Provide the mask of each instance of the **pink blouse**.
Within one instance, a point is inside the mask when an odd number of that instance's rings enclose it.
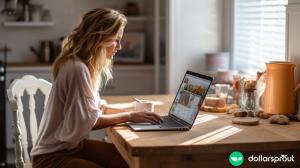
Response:
[[[64,150],[69,150],[75,148],[79,143],[81,141],[87,138],[90,131],[95,124],[98,118],[102,113],[98,106],[99,101],[99,96],[97,96],[97,92],[92,89],[92,83],[89,71],[86,65],[79,59],[67,61],[60,69],[57,77],[53,84],[43,116],[40,125],[37,139],[31,152],[32,156]]]

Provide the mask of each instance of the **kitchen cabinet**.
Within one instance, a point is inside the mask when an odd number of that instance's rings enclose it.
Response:
[[[134,66],[121,66],[114,68],[114,74],[113,72],[114,79],[108,83],[108,85],[101,91],[101,95],[129,95],[149,94],[153,94],[154,90],[154,86],[153,83],[154,79],[154,75],[153,71],[154,67],[151,65],[136,66],[138,65]]]

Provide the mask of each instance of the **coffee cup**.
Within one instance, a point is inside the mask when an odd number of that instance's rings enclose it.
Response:
[[[229,89],[230,89],[230,85],[226,84],[215,84],[215,89],[217,97],[227,98]]]

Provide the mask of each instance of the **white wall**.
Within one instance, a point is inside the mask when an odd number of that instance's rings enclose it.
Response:
[[[233,10],[233,6],[234,0],[223,0],[223,35],[223,45],[224,51],[230,51],[232,48],[232,42],[233,36],[232,38],[233,32],[233,15],[234,11]]]
[[[30,51],[28,46],[32,45],[37,49],[40,40],[57,40],[58,42],[59,37],[68,35],[70,32],[79,21],[80,16],[84,13],[91,9],[99,7],[104,7],[121,8],[130,0],[121,0],[123,1],[115,0],[52,0],[30,0],[31,3],[42,3],[44,8],[50,9],[55,26],[47,28],[8,28],[2,26],[2,22],[7,19],[4,15],[0,14],[0,48],[6,43],[12,50],[8,56],[8,62],[33,62],[38,60]],[[4,0],[0,2],[0,10],[4,9]],[[141,0],[133,0],[139,3],[139,5],[143,4]],[[144,6],[140,6],[142,8]]]
[[[287,18],[287,54],[288,60],[295,63],[300,65],[300,47],[299,49],[300,39],[300,31],[299,33],[300,27],[300,21],[299,23],[300,17],[300,0],[289,0],[289,4],[287,8],[288,13]],[[298,68],[297,66],[295,73],[296,84],[300,83],[300,66]],[[298,112],[300,115],[300,91],[298,91],[298,102],[297,100],[298,106]]]
[[[169,47],[167,61],[167,75],[169,78],[167,81],[168,93],[176,93],[180,83],[186,70],[190,70],[205,74],[205,53],[220,51],[223,49],[222,43],[223,27],[223,21],[222,17],[223,11],[223,1],[217,0],[170,0],[169,11],[169,17],[170,21],[169,30]]]

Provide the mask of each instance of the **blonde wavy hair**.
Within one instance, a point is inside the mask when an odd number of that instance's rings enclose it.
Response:
[[[53,76],[55,80],[59,72],[60,67],[68,60],[78,58],[85,63],[89,70],[91,78],[93,85],[93,89],[97,90],[105,85],[112,77],[112,64],[111,60],[106,58],[106,48],[111,44],[112,40],[116,39],[127,23],[127,19],[123,14],[118,11],[112,9],[102,8],[98,8],[85,13],[78,26],[72,31],[70,35],[65,38],[62,45],[62,50],[53,65]]]

